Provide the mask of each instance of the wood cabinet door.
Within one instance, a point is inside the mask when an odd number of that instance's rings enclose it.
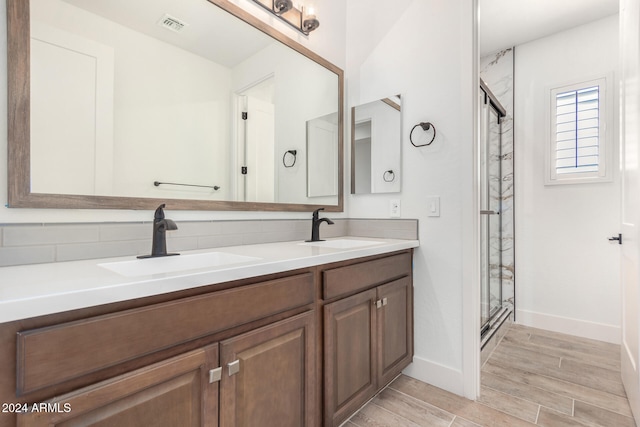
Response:
[[[209,383],[209,370],[218,367],[218,345],[214,344],[87,387],[48,401],[45,405],[29,406],[30,412],[22,414],[18,417],[18,426],[108,426],[129,427],[152,426],[156,427],[193,426],[218,426],[218,383]]]
[[[337,426],[375,394],[377,387],[376,374],[376,352],[377,342],[376,326],[375,288],[324,306],[324,357],[325,363],[324,386],[324,425],[329,426]]]
[[[379,387],[383,387],[402,371],[412,360],[413,354],[413,329],[412,286],[410,277],[405,277],[377,288],[377,297],[382,306],[377,310],[377,331],[379,347],[378,362]]]
[[[221,364],[223,368],[220,390],[220,427],[243,427],[257,426],[264,427],[291,427],[314,426],[319,417],[316,409],[315,342],[314,313],[308,312],[221,342]]]

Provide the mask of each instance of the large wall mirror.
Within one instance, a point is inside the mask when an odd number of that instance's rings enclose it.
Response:
[[[306,211],[322,206],[329,211],[342,211],[343,115],[343,71],[226,0],[7,0],[9,43],[9,207],[151,209],[164,202],[173,209]],[[320,133],[321,143],[310,141],[309,124],[331,117],[334,127],[331,139]],[[309,191],[324,182],[332,183],[331,188]],[[296,162],[291,166],[290,152],[295,152]]]
[[[396,95],[353,107],[351,111],[351,194],[390,193],[401,191],[401,95]]]

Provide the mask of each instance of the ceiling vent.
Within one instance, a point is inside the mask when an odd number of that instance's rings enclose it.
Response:
[[[166,29],[170,30],[174,32],[181,32],[188,24],[168,14],[166,14],[158,21],[158,25]]]

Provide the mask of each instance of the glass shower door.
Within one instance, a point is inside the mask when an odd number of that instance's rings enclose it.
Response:
[[[480,153],[481,162],[480,169],[481,189],[480,193],[481,201],[481,297],[481,325],[483,333],[489,329],[492,318],[501,311],[502,303],[501,263],[502,243],[501,231],[502,227],[500,214],[502,193],[501,166],[501,127],[499,114],[491,104],[485,101],[481,105],[481,130]],[[481,95],[485,94],[481,90]]]

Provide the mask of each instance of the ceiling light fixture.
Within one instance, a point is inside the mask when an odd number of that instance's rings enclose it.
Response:
[[[255,3],[267,10],[286,23],[298,31],[305,35],[307,35],[319,27],[319,22],[312,8],[309,8],[307,12],[304,6],[297,7],[293,5],[293,0],[251,0]]]
[[[272,8],[274,13],[279,16],[293,8],[293,4],[292,0],[274,0]]]

